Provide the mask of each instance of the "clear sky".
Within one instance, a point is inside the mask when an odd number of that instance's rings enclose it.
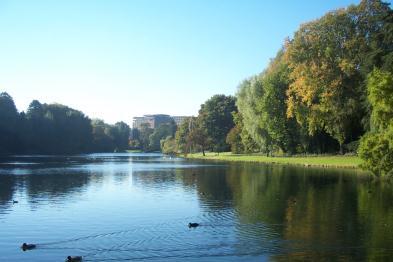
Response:
[[[235,94],[241,80],[263,70],[270,58],[274,57],[286,37],[291,37],[300,24],[319,17],[328,11],[359,2],[354,0],[290,0],[286,1],[238,0],[156,0],[123,1],[117,0],[75,0],[39,1],[0,0],[0,91],[6,91],[13,97],[19,110],[26,110],[29,103],[34,99],[47,103],[58,102],[80,110],[92,118],[100,118],[110,123],[122,120],[130,124],[133,116],[154,113],[162,113],[174,115],[196,115],[201,104],[214,94]]]

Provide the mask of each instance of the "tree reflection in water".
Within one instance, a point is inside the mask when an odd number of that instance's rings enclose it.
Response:
[[[20,165],[17,170],[13,167],[15,159],[2,160],[0,168],[0,222],[6,220],[16,207],[27,204],[26,216],[31,211],[39,211],[51,206],[61,210],[70,208],[71,204],[85,203],[84,207],[92,208],[83,213],[90,216],[86,218],[76,216],[67,226],[71,228],[77,223],[89,223],[93,225],[108,227],[108,221],[118,221],[109,225],[115,231],[100,235],[96,238],[88,237],[86,243],[78,242],[87,251],[92,251],[91,244],[101,239],[120,249],[130,246],[139,250],[146,250],[148,244],[153,253],[120,253],[126,258],[137,259],[152,256],[174,258],[178,256],[207,258],[223,256],[227,259],[236,261],[239,257],[264,257],[274,261],[293,261],[389,260],[393,252],[393,192],[391,183],[373,181],[370,177],[358,171],[348,169],[344,170],[296,167],[292,166],[203,162],[164,158],[158,154],[141,155],[113,154],[98,155],[51,157],[24,157],[23,162],[31,164]],[[191,220],[202,225],[189,233],[187,225]],[[111,217],[101,217],[107,210],[119,210]],[[188,248],[181,247],[185,242],[197,249],[191,254]],[[76,244],[68,243],[69,248],[79,248]],[[106,251],[108,256],[117,250],[115,247],[112,251]],[[19,204],[12,204],[14,199],[21,200]],[[96,217],[95,221],[88,222],[89,217]],[[97,199],[89,198],[93,191]],[[167,220],[174,216],[179,216],[177,220]],[[141,225],[135,224],[132,219],[136,219]],[[109,202],[118,198],[119,203]],[[105,202],[106,195],[112,199]],[[159,227],[151,225],[149,223],[159,224]]]

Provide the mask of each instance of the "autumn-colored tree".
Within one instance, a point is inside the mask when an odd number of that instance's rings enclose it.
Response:
[[[374,54],[371,59],[366,59],[372,50],[376,49],[373,45],[381,32],[379,28],[383,27],[384,21],[381,17],[391,15],[391,9],[385,4],[376,0],[364,0],[359,5],[331,12],[319,19],[302,25],[292,40],[286,42],[286,58],[291,71],[290,77],[292,81],[288,90],[287,113],[288,117],[294,117],[303,126],[307,126],[309,134],[314,134],[319,130],[324,130],[338,141],[341,147],[344,143],[357,139],[365,131],[360,124],[362,119],[366,114],[364,81],[369,69],[369,61],[378,59],[381,55]],[[377,47],[382,48],[382,44]]]

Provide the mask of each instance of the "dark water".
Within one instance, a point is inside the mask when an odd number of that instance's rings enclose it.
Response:
[[[271,165],[233,164],[187,161],[176,158],[166,158],[158,154],[96,154],[75,156],[18,156],[0,160],[0,261],[64,261],[67,255],[83,255],[85,261],[286,261],[390,261],[393,257],[393,188],[390,184],[377,182],[352,170],[330,170]],[[23,242],[38,243],[37,249],[24,252],[18,248]],[[190,230],[187,226],[189,222],[199,222],[201,226]]]

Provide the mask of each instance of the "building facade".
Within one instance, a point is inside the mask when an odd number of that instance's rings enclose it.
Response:
[[[156,128],[160,125],[164,123],[168,123],[172,121],[172,120],[177,124],[175,125],[179,125],[186,119],[190,117],[188,116],[171,116],[163,114],[155,114],[153,115],[145,115],[141,117],[135,117],[133,118],[132,127],[136,129],[141,129],[142,125],[146,124],[151,128]]]
[[[189,117],[191,116],[171,116],[172,118],[175,122],[178,127],[184,120],[191,118]]]

